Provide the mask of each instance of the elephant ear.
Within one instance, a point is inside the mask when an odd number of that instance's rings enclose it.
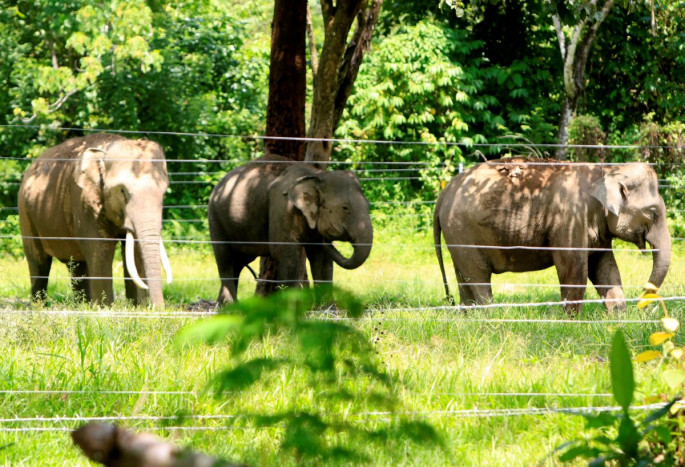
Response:
[[[83,188],[90,184],[94,184],[99,187],[104,176],[105,168],[104,160],[105,156],[105,151],[98,148],[88,148],[83,151],[80,159],[79,170],[77,177],[77,184],[82,188]]]
[[[98,148],[88,148],[82,153],[78,171],[76,175],[76,183],[82,190],[82,197],[85,204],[89,206],[97,213],[102,207],[102,190],[104,181],[105,167],[105,151]]]
[[[623,177],[618,174],[608,174],[594,183],[590,191],[591,196],[599,200],[605,208],[607,210],[617,216],[618,216],[622,205],[627,196],[627,189],[625,184],[619,178]]]
[[[287,191],[288,199],[305,217],[310,228],[315,229],[318,216],[320,197],[318,186],[320,182],[319,177],[309,175],[298,178],[293,186]]]

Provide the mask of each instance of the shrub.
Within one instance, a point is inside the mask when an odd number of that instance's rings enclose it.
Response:
[[[602,129],[600,121],[597,117],[590,115],[578,115],[572,119],[569,129],[569,144],[576,145],[602,145],[606,143],[607,136]],[[604,160],[606,154],[604,149],[588,148],[569,148],[569,154],[570,158],[578,161],[589,162],[596,162]]]

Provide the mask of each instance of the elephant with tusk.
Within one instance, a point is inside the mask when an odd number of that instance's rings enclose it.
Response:
[[[122,243],[124,263],[126,297],[141,305],[149,301],[156,306],[163,306],[161,268],[165,270],[168,283],[172,278],[170,264],[161,236],[163,198],[169,183],[164,152],[158,143],[146,140],[132,140],[116,135],[99,133],[70,139],[47,150],[31,164],[24,174],[18,196],[19,213],[23,243],[31,278],[31,294],[34,299],[45,297],[52,260],[56,258],[70,265],[73,290],[95,303],[111,304],[114,297],[112,283],[112,265],[116,244]]]
[[[579,314],[589,278],[608,309],[626,309],[620,274],[612,249],[612,238],[619,238],[645,249],[648,242],[651,248],[653,262],[648,288],[659,288],[667,275],[671,259],[671,240],[667,224],[665,203],[659,193],[657,175],[650,166],[640,163],[607,166],[582,163],[568,163],[522,158],[511,158],[481,164],[453,178],[438,198],[434,215],[434,242],[446,293],[450,299],[442,256],[441,237],[442,233],[453,261],[459,285],[461,304],[484,303],[492,298],[491,273],[535,271],[555,266],[561,287],[562,300],[570,302],[564,307],[569,314]]]
[[[373,231],[369,211],[369,203],[364,195],[358,179],[352,172],[320,170],[306,163],[298,162],[276,155],[268,155],[230,171],[215,187],[210,196],[208,210],[209,228],[221,283],[218,299],[219,304],[236,301],[239,273],[257,256],[271,256],[277,264],[277,280],[284,285],[298,285],[305,276],[306,258],[310,261],[312,277],[315,282],[332,282],[333,262],[346,269],[355,269],[362,265],[370,254],[373,238]],[[331,243],[337,240],[353,244],[353,253],[348,257],[343,256]]]

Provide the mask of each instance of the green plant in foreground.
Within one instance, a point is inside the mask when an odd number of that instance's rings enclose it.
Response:
[[[291,393],[289,402],[279,412],[246,412],[242,414],[247,421],[259,427],[275,426],[281,428],[280,445],[282,452],[292,455],[296,462],[343,461],[366,462],[371,460],[369,448],[375,443],[392,448],[393,443],[412,442],[440,445],[441,441],[437,433],[429,424],[400,416],[397,410],[399,403],[395,393],[396,380],[382,369],[374,347],[360,331],[339,321],[310,318],[310,310],[332,300],[352,318],[362,315],[362,304],[351,295],[336,289],[316,288],[315,292],[287,289],[267,298],[255,297],[235,303],[225,308],[220,315],[192,325],[182,330],[177,340],[182,345],[200,342],[213,344],[225,342],[230,346],[231,365],[214,376],[210,384],[218,396],[241,391],[258,391],[278,385],[288,375],[301,374],[304,388]],[[271,340],[282,340],[286,344],[274,347],[267,345]],[[292,378],[288,385],[299,383]]]
[[[612,392],[622,411],[617,414],[606,412],[596,415],[582,414],[586,419],[586,428],[599,431],[595,436],[566,443],[557,448],[560,461],[566,462],[581,458],[590,460],[589,466],[619,465],[624,466],[646,466],[659,462],[658,458],[664,455],[652,453],[653,446],[668,445],[671,441],[671,431],[662,418],[667,415],[677,399],[650,413],[643,420],[638,422],[630,416],[629,409],[633,399],[635,384],[631,359],[622,331],[617,330],[613,338],[610,357]]]

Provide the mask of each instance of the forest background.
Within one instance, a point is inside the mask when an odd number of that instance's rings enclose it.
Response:
[[[4,175],[0,181],[0,207],[15,207],[18,185],[28,161],[18,159],[38,156],[44,149],[91,129],[139,131],[164,145],[168,159],[193,160],[172,166],[177,175],[165,201],[169,205],[204,205],[216,180],[237,164],[262,154],[268,84],[272,0],[179,2],[127,0],[99,5],[87,0],[57,0],[49,2],[0,0],[0,156]],[[381,169],[385,179],[364,187],[370,201],[434,199],[461,162],[466,165],[509,154],[554,156],[554,148],[534,145],[558,143],[557,131],[564,98],[563,62],[549,6],[559,2],[520,0],[457,2],[385,2],[372,42],[335,136],[341,139],[428,143],[420,145],[337,143],[331,158],[368,176]],[[674,235],[683,233],[685,201],[674,190],[685,182],[681,148],[685,131],[685,10],[683,2],[660,0],[618,2],[600,26],[587,63],[582,94],[570,130],[569,143],[632,146],[601,150],[569,149],[568,159],[614,162],[644,160],[658,164]],[[17,233],[16,211],[0,208],[0,234]],[[407,177],[396,165],[364,165],[368,162],[420,162],[419,177]],[[322,28],[319,2],[311,2],[314,36],[322,46]],[[202,212],[169,212],[169,220],[203,216]],[[3,242],[3,250],[21,255],[19,242]],[[193,229],[193,225],[171,222],[164,227],[175,231]]]

